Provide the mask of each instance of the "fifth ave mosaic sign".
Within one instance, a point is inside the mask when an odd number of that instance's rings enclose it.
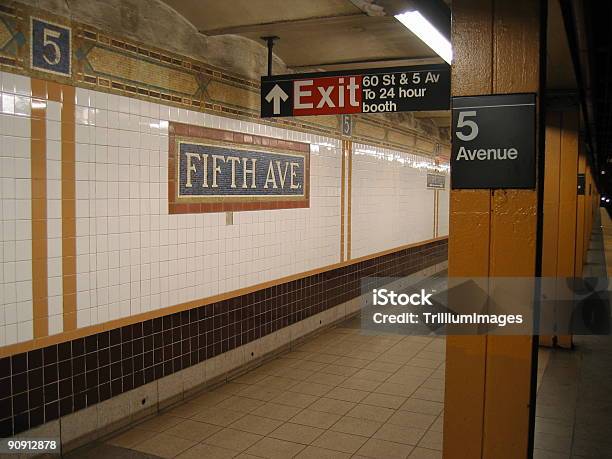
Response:
[[[168,171],[168,195],[169,213],[195,213],[304,208],[309,207],[310,171],[310,144],[233,131],[209,128],[181,123],[169,122]]]
[[[206,196],[212,197],[251,196],[271,196],[304,197],[305,159],[304,155],[259,150],[207,144],[190,141],[179,141],[178,179],[178,199]]]
[[[349,71],[265,76],[261,78],[261,118],[272,117],[372,113],[389,113],[411,111],[448,110],[450,106],[450,68],[447,64]]]

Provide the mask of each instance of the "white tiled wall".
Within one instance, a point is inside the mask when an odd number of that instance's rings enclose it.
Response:
[[[31,90],[29,78],[0,72],[0,185],[0,268],[0,345],[6,345],[32,338],[33,330],[32,277],[31,184],[30,140],[31,126]]]
[[[434,236],[434,191],[426,187],[426,175],[434,167],[433,163],[415,155],[366,145],[355,144],[353,154],[352,185],[352,245],[351,256],[355,258],[407,244],[430,239]]]
[[[335,139],[220,117],[77,88],[76,141],[77,326],[81,327],[214,295],[340,262],[340,216],[341,144]],[[224,213],[169,215],[167,198],[168,128],[169,120],[310,143],[311,147],[310,208],[233,213],[233,225],[227,225]],[[0,72],[0,268],[0,346],[32,339],[32,281],[30,121],[31,103],[29,78]],[[354,145],[352,185],[352,258],[431,238],[433,234],[433,191],[425,188],[428,163],[418,156],[362,145]],[[46,103],[48,279],[49,333],[62,332],[61,127],[61,105],[52,101]],[[448,232],[447,192],[440,192],[440,235]]]
[[[340,206],[341,148],[338,140],[200,113],[77,88],[76,172],[77,218],[77,318],[80,327],[210,296],[338,262],[340,250]],[[234,225],[227,226],[224,213],[169,215],[167,197],[168,121],[174,121],[311,143],[311,208],[234,213]]]

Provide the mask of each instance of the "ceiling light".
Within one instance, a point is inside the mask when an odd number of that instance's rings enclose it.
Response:
[[[398,20],[449,64],[451,64],[452,58],[452,50],[451,43],[418,11],[408,11],[394,16]]]

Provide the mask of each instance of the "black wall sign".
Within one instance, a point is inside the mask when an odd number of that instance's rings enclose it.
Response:
[[[515,188],[530,189],[535,188],[535,158],[536,144],[535,140],[536,106],[535,94],[512,94],[504,95],[453,97],[452,102],[451,188],[456,189],[488,189]]]
[[[446,176],[442,175],[434,174],[427,174],[427,188],[440,189],[444,189],[445,187],[445,180]]]
[[[261,117],[299,116],[368,113],[388,113],[410,111],[437,110],[447,110],[450,105],[450,67],[444,63],[432,65],[314,73],[267,76],[261,77]]]

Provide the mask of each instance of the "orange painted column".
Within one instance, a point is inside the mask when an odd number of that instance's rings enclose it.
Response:
[[[578,111],[563,111],[562,116],[561,149],[560,160],[559,183],[559,237],[557,261],[557,277],[571,277],[574,273],[575,257],[576,231],[577,190],[578,156],[579,116]]]
[[[443,458],[523,458],[528,456],[532,410],[530,406],[533,387],[534,348],[532,336],[448,336],[447,342]],[[520,93],[540,93],[540,53],[542,3],[531,0],[453,0],[452,41],[454,57],[452,69],[452,96]],[[536,190],[452,190],[450,200],[449,259],[449,277],[533,277],[536,272],[536,255],[538,194]]]
[[[549,111],[546,117],[546,144],[543,207],[542,264],[542,277],[558,278],[561,285],[565,285],[565,278],[574,277],[576,266],[576,250],[582,247],[582,234],[578,235],[577,217],[579,208],[577,189],[577,178],[579,171],[579,157],[578,153],[579,137],[579,114],[576,108],[569,108],[562,111]],[[572,337],[568,335],[540,336],[540,344],[548,346],[557,345],[567,348],[572,348]],[[546,316],[554,311],[542,311],[541,320],[552,322],[556,319]],[[557,323],[561,329],[565,329],[567,324]]]
[[[557,277],[561,279],[574,276],[575,266],[576,228],[577,200],[578,149],[579,129],[579,114],[577,110],[562,112],[563,125],[561,140],[559,202],[559,236],[557,260]],[[572,348],[572,335],[558,335],[557,344],[561,347]],[[565,328],[564,324],[560,324]]]
[[[594,207],[597,211],[599,207],[599,202],[594,203],[593,196],[595,193],[595,188],[592,174],[590,166],[587,163],[586,170],[586,188],[585,213],[585,231],[582,245],[583,257],[586,257],[588,250],[592,229],[594,214]]]
[[[561,279],[574,276],[575,264],[577,197],[578,152],[579,130],[579,114],[577,110],[563,112],[563,129],[561,139],[560,187],[559,198],[559,235],[557,277]],[[559,335],[556,342],[561,348],[572,348],[572,335]]]
[[[547,113],[546,118],[545,134],[546,138],[545,170],[543,202],[542,256],[542,277],[556,277],[557,269],[557,264],[559,225],[559,178],[561,147],[562,117],[559,111]],[[541,336],[538,343],[542,346],[553,347],[555,342],[555,337],[551,335]],[[544,310],[541,314],[541,320],[550,322],[554,320],[552,311]],[[550,296],[555,295],[552,291]]]
[[[583,241],[584,241],[586,225],[585,202],[588,197],[588,189],[585,187],[582,194],[577,195],[576,216],[576,233],[574,275],[576,277],[581,277],[583,272],[583,267],[585,258],[583,251]],[[584,150],[585,146],[582,141],[579,146],[578,169],[578,174],[585,175],[585,186],[586,184],[586,153]]]

